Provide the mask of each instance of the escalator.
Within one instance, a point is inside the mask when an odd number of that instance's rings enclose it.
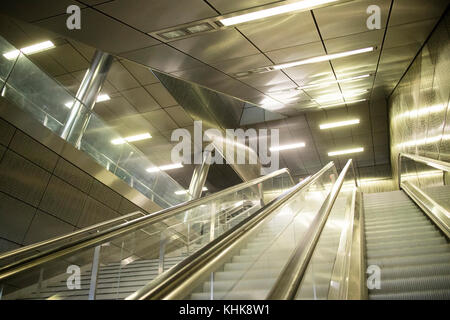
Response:
[[[445,237],[434,224],[409,198],[402,190],[375,194],[364,195],[365,216],[366,253],[367,265],[380,266],[381,279],[379,288],[369,289],[369,299],[450,299],[450,245]]]
[[[44,246],[29,256],[23,257],[27,250],[23,248],[19,258],[9,254],[7,264],[0,267],[0,283],[3,289],[2,299],[185,299],[189,300],[278,299],[450,299],[450,262],[448,194],[448,179],[449,165],[436,160],[400,154],[399,183],[402,191],[368,194],[363,194],[357,180],[352,160],[348,161],[339,175],[332,161],[315,174],[294,185],[288,171],[283,169],[266,176],[227,189],[200,199],[189,201],[147,216],[139,217],[69,241],[52,243],[50,248]],[[80,267],[79,288],[69,288],[69,266]],[[428,168],[424,171],[423,166],[433,168],[433,176]]]

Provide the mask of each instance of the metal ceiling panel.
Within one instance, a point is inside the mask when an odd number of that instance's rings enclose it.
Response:
[[[152,111],[144,114],[143,116],[156,128],[160,131],[164,131],[171,130],[178,128],[177,124],[173,121],[171,117],[162,109]]]
[[[107,76],[107,80],[116,88],[120,91],[140,87],[139,83],[131,75],[123,65],[119,61],[114,61]]]
[[[117,0],[104,4],[96,5],[97,9],[124,22],[129,25],[134,27],[144,32],[150,32],[211,17],[217,16],[217,12],[210,7],[207,3],[202,0],[154,0],[150,1],[146,0]]]
[[[76,5],[82,8],[86,6],[79,2],[70,0],[42,0],[38,1],[32,0],[21,0],[19,1],[3,1],[0,7],[0,11],[16,17],[26,22],[30,22],[58,15],[65,14],[68,6],[72,5]]]
[[[222,14],[249,9],[251,8],[269,4],[278,2],[282,1],[272,0],[209,0],[208,2],[217,10]]]
[[[443,13],[449,3],[447,0],[395,0],[393,6],[391,17],[390,16],[389,26],[393,26],[410,23],[412,22],[434,18],[439,18]]]
[[[234,74],[239,72],[243,72],[254,69],[267,66],[272,65],[272,63],[265,55],[261,54],[254,55],[232,59],[215,62],[210,63],[210,65],[230,75],[234,75]]]
[[[161,44],[124,53],[120,55],[125,58],[139,63],[167,73],[183,70],[191,69],[203,66],[203,63],[188,56],[179,51],[164,44]]]
[[[389,28],[386,37],[384,44],[384,49],[415,44],[421,46],[427,38],[431,32],[436,23],[436,19],[424,20],[417,22],[395,26]]]
[[[352,1],[338,5],[312,10],[315,16],[323,39],[330,39],[368,31],[366,23],[369,16],[367,13],[367,8],[371,5],[375,4],[380,7],[381,11],[381,26],[386,26],[391,0],[379,0],[375,2],[372,0],[367,0],[363,1]]]
[[[149,68],[146,68],[141,65],[135,63],[128,60],[123,59],[119,61],[141,85],[145,85],[149,84],[158,83],[159,81],[153,74],[150,70]]]
[[[307,44],[304,45],[291,47],[267,52],[266,55],[277,64],[277,63],[281,63],[294,61],[308,58],[318,56],[324,55],[325,53],[322,42],[315,42]]]
[[[319,82],[331,81],[334,80],[333,73],[329,62],[327,61],[318,63],[303,65],[286,69],[284,70],[288,76],[297,82],[300,86],[308,84],[311,80]]]
[[[225,29],[188,38],[171,42],[170,45],[204,62],[208,63],[257,54],[259,51],[250,43],[235,29]]]
[[[143,87],[139,87],[133,89],[122,91],[121,93],[136,109],[139,113],[143,113],[156,110],[161,108],[159,104],[155,100]]]
[[[327,40],[324,41],[325,46],[328,54],[342,52],[354,50],[374,46],[381,46],[383,39],[385,29],[381,29],[372,31],[364,32]],[[371,53],[365,53],[360,55],[352,56],[352,58],[360,57],[361,56],[363,57]],[[337,59],[333,61],[338,61],[341,59]],[[380,53],[379,49],[377,52]]]
[[[273,71],[271,72],[264,73],[258,74],[251,74],[251,75],[239,78],[239,80],[248,84],[254,87],[267,86],[272,86],[281,83],[286,82],[290,80],[282,71]]]
[[[117,54],[134,50],[139,48],[151,46],[159,43],[159,41],[145,34],[102,14],[90,8],[82,9],[81,14],[83,18],[82,22],[83,27],[75,32],[66,28],[66,21],[67,17],[65,14],[53,17],[37,22],[36,25],[40,27],[52,30],[56,30],[62,35],[85,43],[93,47],[98,48],[110,53]]]
[[[181,106],[175,106],[171,107],[165,108],[165,110],[170,116],[177,124],[177,125],[181,127],[185,127],[193,125],[193,121],[192,119]]]
[[[271,51],[278,49],[300,45],[320,41],[320,37],[316,29],[311,13],[309,11],[290,15],[284,15],[258,21],[240,26],[237,28],[260,49],[264,52]]]
[[[177,105],[177,102],[167,90],[161,83],[157,83],[145,86],[145,88],[152,96],[158,103],[161,107],[165,108],[166,107]]]

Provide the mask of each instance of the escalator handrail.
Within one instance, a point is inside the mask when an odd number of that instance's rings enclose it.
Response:
[[[317,214],[309,226],[307,231],[297,246],[289,259],[288,263],[284,267],[267,297],[268,300],[290,300],[294,299],[302,280],[313,253],[327,220],[341,189],[350,166],[353,166],[352,159],[349,159],[340,174],[333,186],[330,193]],[[355,186],[357,181],[355,176]]]
[[[450,163],[421,156],[401,153],[398,154],[398,183],[399,189],[404,191],[414,203],[420,207],[423,211],[448,238],[450,238],[450,213],[447,208],[444,207],[418,187],[408,181],[402,182],[401,178],[402,172],[402,158],[408,158],[412,160],[446,172],[450,172]]]
[[[144,216],[112,227],[106,230],[85,237],[69,243],[64,244],[46,251],[30,256],[0,267],[0,281],[13,275],[35,267],[42,264],[65,256],[80,250],[94,247],[104,242],[112,240],[124,234],[144,227],[150,224],[160,222],[165,219],[172,217],[187,210],[191,209],[215,199],[225,196],[256,185],[276,176],[286,173],[293,182],[290,172],[286,167],[261,177],[228,188],[204,197],[188,201]]]
[[[415,155],[403,153],[399,153],[398,156],[398,184],[400,189],[401,189],[401,185],[402,163],[401,159],[404,158],[408,158],[417,162],[422,163],[435,168],[443,171],[450,172],[450,164],[446,162],[426,157],[422,156]]]
[[[197,283],[203,278],[205,273],[211,272],[228,258],[228,254],[240,246],[252,232],[264,223],[274,211],[291,199],[300,192],[315,182],[320,178],[329,170],[334,167],[334,162],[330,162],[315,174],[303,180],[270,202],[251,216],[241,222],[236,226],[209,243],[181,262],[156,278],[151,282],[126,298],[127,300],[162,299],[181,299],[193,289]]]
[[[31,252],[40,248],[48,246],[53,245],[58,242],[60,242],[75,236],[108,226],[116,222],[130,218],[138,215],[145,216],[144,212],[136,211],[131,213],[103,222],[86,227],[73,232],[52,238],[25,246],[16,249],[0,254],[0,261],[9,258]]]

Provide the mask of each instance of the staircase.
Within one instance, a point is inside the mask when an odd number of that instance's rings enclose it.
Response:
[[[366,249],[366,258],[367,266],[375,265],[381,268],[381,284],[380,289],[369,289],[369,299],[450,299],[450,245],[447,239],[419,208],[415,205],[403,191],[388,192],[364,195]]]
[[[159,262],[157,258],[150,260],[141,260],[130,263],[124,266],[120,266],[120,262],[104,266],[100,266],[99,271],[97,285],[96,299],[100,300],[105,299],[123,299],[136,291],[158,276],[158,270]],[[90,271],[81,274],[81,289],[70,290],[67,288],[66,279],[43,288],[38,292],[35,291],[28,295],[26,299],[40,300],[44,299],[61,300],[88,300],[91,273]],[[169,269],[183,260],[185,256],[166,258],[164,266],[165,271]]]

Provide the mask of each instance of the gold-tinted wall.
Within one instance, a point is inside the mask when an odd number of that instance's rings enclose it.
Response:
[[[448,12],[445,17],[441,20],[422,50],[418,55],[409,69],[389,99],[390,132],[391,140],[391,159],[393,178],[397,178],[397,158],[399,152],[419,155],[450,162],[450,110],[448,106],[450,89],[450,47],[449,36],[450,18]]]

